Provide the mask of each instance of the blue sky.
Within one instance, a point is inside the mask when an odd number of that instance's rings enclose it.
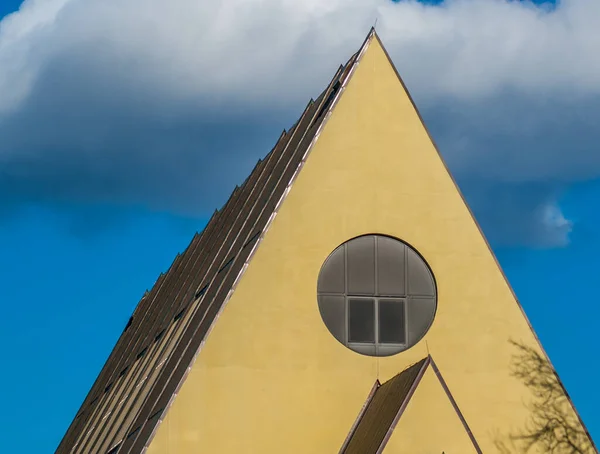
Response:
[[[310,96],[315,96],[339,64],[356,49],[377,16],[378,30],[474,210],[524,308],[595,440],[600,439],[599,397],[593,377],[599,373],[595,320],[599,316],[600,214],[596,208],[600,193],[600,163],[596,122],[600,112],[600,70],[595,56],[600,43],[598,3],[586,0],[560,2],[551,13],[525,3],[455,1],[426,7],[408,1],[395,4],[381,0],[332,1],[326,9],[318,0],[283,6],[276,0],[263,1],[260,11],[221,7],[219,1],[207,7],[188,0],[177,0],[178,7],[164,11],[162,2],[134,0],[27,0],[20,12],[0,22],[0,300],[5,317],[0,337],[6,367],[0,378],[7,409],[0,415],[0,444],[8,452],[38,453],[53,452],[142,294],[204,225],[209,215],[293,121]],[[18,9],[19,2],[0,0],[0,17]],[[232,58],[219,59],[225,50]]]
[[[21,2],[20,0],[4,0],[0,5],[0,17],[4,17],[6,15],[18,10],[19,6],[20,6]]]

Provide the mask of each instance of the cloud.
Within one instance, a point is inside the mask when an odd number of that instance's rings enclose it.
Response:
[[[521,246],[537,248],[560,247],[568,245],[571,233],[574,227],[574,223],[565,217],[560,206],[560,194],[563,188],[553,183],[528,182],[508,185],[504,183],[489,180],[483,181],[474,179],[467,182],[464,186],[467,200],[486,235],[493,245],[503,247],[517,247]]]
[[[545,193],[536,193],[533,212],[556,206],[555,192],[569,182],[600,177],[600,154],[595,151],[599,135],[593,121],[600,113],[600,35],[596,31],[600,16],[600,4],[595,0],[564,0],[551,9],[524,2],[492,0],[451,0],[434,7],[410,1],[364,0],[241,0],[217,1],[173,0],[168,4],[157,0],[25,0],[20,10],[0,21],[0,187],[6,210],[32,203],[55,204],[75,202],[128,204],[205,214],[222,202],[234,184],[268,151],[282,128],[291,124],[310,96],[316,95],[340,63],[355,50],[376,18],[379,34],[420,106],[434,136],[462,186],[484,193],[471,182],[494,181],[494,194],[512,194],[544,181]],[[566,239],[565,226],[540,216],[522,216],[514,221],[522,227],[497,235],[520,243],[527,231],[551,231],[545,244],[562,245]],[[506,210],[512,209],[524,197],[516,197]]]

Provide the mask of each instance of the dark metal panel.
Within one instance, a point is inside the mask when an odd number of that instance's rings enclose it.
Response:
[[[404,344],[391,344],[393,343],[387,344],[381,343],[377,345],[376,356],[381,357],[391,356],[399,353],[407,349],[407,346]]]
[[[162,324],[164,330],[173,321],[173,313],[179,310],[178,299],[183,289],[187,289],[187,292],[193,295],[196,287],[190,283],[198,277],[192,274],[194,263],[186,275],[185,279],[181,284],[177,286],[177,292],[169,297],[170,304],[169,317]],[[232,223],[236,217],[236,215],[239,211],[239,206],[243,205],[245,194],[247,191],[244,189],[237,192],[237,200],[231,204],[228,215],[223,217],[224,221],[224,225],[219,229],[215,229],[215,234],[218,235],[214,242],[218,245],[222,241],[218,239],[230,231]],[[216,267],[220,256],[219,252],[222,248],[216,248],[217,256],[210,260],[205,260],[205,262],[210,262],[209,266]],[[148,381],[144,386],[146,390],[144,396],[151,391],[151,385]],[[164,342],[170,342],[175,340],[168,337]],[[128,406],[126,412],[131,411],[131,406]],[[130,427],[123,427],[126,433]],[[206,259],[212,255],[205,255]],[[117,436],[113,430],[113,436]],[[197,255],[194,264],[198,258]]]
[[[288,133],[283,135],[264,161],[260,161],[241,187],[234,191],[225,206],[213,216],[201,236],[202,241],[196,238],[140,303],[134,312],[131,324],[121,337],[82,407],[83,411],[66,433],[57,452],[70,452],[76,438],[85,441],[77,449],[92,451],[110,449],[119,442],[123,431],[129,435],[117,448],[119,452],[127,452],[126,443],[144,443],[141,422],[152,427],[157,421],[161,410],[155,400],[167,401],[183,374],[202,337],[194,338],[194,333],[205,332],[223,301],[253,244],[266,223],[318,127],[320,120],[307,132],[307,127],[314,122],[315,114],[331,85],[315,101],[310,103],[300,119]],[[198,309],[190,310],[189,317],[194,318],[187,329],[180,328],[176,334],[167,328],[175,315],[195,297],[198,293]],[[234,258],[231,265],[215,277],[215,267],[221,265],[224,253]],[[247,188],[260,179],[264,185],[263,191],[252,191]],[[168,345],[170,359],[162,355],[160,345]],[[166,366],[174,361],[181,366],[176,373]],[[149,372],[159,383],[150,384]],[[89,411],[89,402],[93,402],[95,411]],[[146,408],[153,410],[146,418]],[[212,282],[211,287],[204,284],[207,280]],[[162,367],[154,367],[159,360]],[[205,291],[197,292],[204,285]],[[185,314],[180,320],[187,319]]]
[[[435,286],[432,274],[423,260],[415,251],[408,249],[407,254],[408,282],[408,291],[409,295],[435,296]]]
[[[214,282],[207,288],[205,293],[202,297],[202,301],[208,301],[212,300],[215,291],[213,286]],[[221,255],[229,253],[230,248],[225,246],[221,252]],[[216,258],[213,261],[213,267],[217,266],[220,260]],[[228,270],[227,273],[222,273],[216,276],[222,279],[224,275],[228,275],[230,270]],[[144,422],[142,417],[138,416],[136,420],[141,422],[134,424],[136,425]],[[198,314],[202,315],[203,310],[198,310]],[[211,271],[205,273],[200,273],[210,275],[211,275]],[[148,405],[142,407],[142,410],[148,407]],[[123,448],[127,450],[127,445]],[[129,437],[128,442],[130,439],[134,437]],[[243,238],[243,240],[247,240],[247,238]],[[237,229],[231,229],[233,231]],[[175,357],[178,355],[176,353]],[[158,378],[163,378],[162,376]],[[170,370],[169,368],[166,369]]]
[[[62,449],[66,449],[66,452],[70,452],[71,448],[63,448],[66,446],[74,446],[87,432],[86,428],[90,426],[90,420],[95,417],[98,407],[101,402],[101,398],[106,399],[110,397],[104,395],[106,390],[111,391],[119,371],[119,362],[125,354],[132,340],[136,339],[136,333],[142,324],[139,320],[134,318],[132,325],[122,336],[123,341],[118,348],[114,350],[106,364],[104,370],[104,375],[98,383],[94,398],[86,405],[84,418],[79,418],[79,422],[78,426],[64,437],[65,442],[60,445],[57,452],[62,452]],[[181,255],[178,255],[162,281],[160,287],[155,286],[156,292],[160,291],[168,280],[181,264]],[[150,302],[149,306],[147,310],[152,308],[153,301],[147,298],[143,302]],[[146,315],[146,311],[141,314]],[[107,386],[102,386],[105,382]]]
[[[428,330],[434,318],[436,310],[436,303],[435,298],[420,298],[412,297],[407,300],[408,305],[407,309],[408,317],[408,339],[409,345],[414,345],[421,339]]]
[[[98,438],[102,443],[97,449],[98,452],[103,452],[124,439],[127,433],[132,430],[131,425],[135,411],[135,405],[139,406],[152,386],[156,376],[161,371],[156,368],[162,361],[170,356],[177,341],[181,336],[192,315],[190,310],[179,318],[174,318],[167,333],[158,344],[160,351],[153,363],[148,365],[143,374],[149,378],[140,386],[131,390],[130,398],[126,400],[120,410],[115,416],[112,425]],[[134,384],[139,385],[140,381],[139,378]]]
[[[357,238],[346,244],[347,264],[347,290],[349,294],[360,295],[374,295],[376,290],[375,287],[375,245],[373,235]]]
[[[352,351],[359,353],[363,355],[374,356],[378,355],[378,346],[373,343],[349,343],[348,346]]]
[[[208,279],[207,275],[213,262],[218,259],[221,249],[220,245],[231,232],[240,216],[240,211],[247,203],[250,194],[255,188],[256,182],[264,164],[264,161],[260,161],[255,167],[252,173],[246,180],[241,189],[239,200],[232,206],[228,216],[226,224],[220,226],[215,237],[211,239],[210,245],[207,244],[196,256],[187,278],[185,282],[181,285],[177,294],[173,299],[173,305],[175,313],[179,313],[182,309],[186,307],[196,298],[197,293],[199,298],[203,296],[202,292],[198,292],[198,288]],[[165,323],[170,323],[167,319]]]
[[[165,317],[170,308],[168,303],[169,297],[176,288],[185,274],[190,261],[200,244],[198,240],[189,247],[183,255],[182,261],[177,273],[172,276],[168,286],[165,286],[162,296],[157,297],[155,308],[146,320],[135,341],[128,350],[126,355],[121,360],[126,367],[134,361],[140,350],[146,347],[142,342],[149,341],[153,337],[152,332],[154,327],[161,319]],[[103,438],[103,434],[107,425],[110,425],[118,413],[120,408],[114,408],[123,404],[123,395],[131,382],[135,378],[135,374],[131,370],[135,368],[129,368],[127,373],[128,379],[122,386],[113,390],[113,394],[110,417],[104,418],[102,422],[93,432],[93,438],[89,439],[88,443],[82,445],[80,449],[84,452],[93,448],[99,439]]]
[[[377,268],[378,290],[378,295],[391,296],[406,296],[405,274],[406,252],[406,246],[398,240],[383,236],[377,236]]]
[[[236,188],[227,204],[219,211],[215,213],[198,239],[199,240],[188,247],[182,256],[181,265],[176,272],[169,276],[168,282],[155,297],[152,312],[144,314],[145,318],[143,326],[144,329],[137,333],[134,344],[132,344],[128,350],[128,355],[122,360],[127,362],[136,351],[140,344],[145,343],[151,339],[157,323],[169,317],[168,313],[172,306],[168,304],[169,297],[178,286],[185,275],[189,266],[190,261],[203,246],[209,241],[215,230],[219,225],[223,223],[230,205],[237,197],[238,189]]]
[[[148,322],[140,324],[138,334],[118,362],[118,366],[113,371],[113,376],[118,373],[120,377],[125,377],[118,381],[118,385],[113,386],[106,398],[103,406],[96,409],[94,420],[90,423],[92,430],[87,434],[88,429],[82,432],[78,445],[77,452],[83,453],[93,451],[96,444],[102,436],[104,429],[112,420],[118,409],[115,407],[121,404],[123,395],[132,379],[132,367],[133,359],[141,349],[140,341],[143,337],[143,333],[148,332],[150,327]],[[157,297],[157,302],[154,313],[167,307],[166,300],[181,278],[191,257],[199,242],[199,236],[196,236],[186,251],[181,257],[180,264],[175,273],[171,275],[167,286],[163,287],[162,298]]]
[[[154,408],[149,405],[156,399],[162,399],[160,404],[153,407],[165,406],[186,369],[180,369],[174,372],[172,377],[167,376],[161,377],[152,393],[158,396],[154,398],[150,397],[148,404],[143,406],[137,419],[138,423],[143,423],[145,415],[149,413],[149,409]],[[224,299],[228,290],[227,288],[223,289],[220,296],[214,297],[213,292],[210,287],[206,296],[203,300],[203,306],[206,301],[206,308],[198,310],[198,322],[192,322],[192,328],[201,321],[205,319],[208,323],[206,330],[216,313],[215,307],[218,310]],[[181,346],[173,356],[173,361],[177,364],[188,365],[192,357],[186,358],[182,362],[178,361],[182,354],[187,354],[186,348],[195,352],[197,346],[193,347],[189,345],[191,339],[199,344],[204,334],[195,339],[193,333],[186,333]],[[123,445],[123,452],[128,452],[127,449],[133,449],[133,453],[142,448],[135,447],[137,438],[141,447],[145,444],[144,437],[148,437],[153,428],[143,427],[138,436],[129,438]],[[262,214],[262,222],[258,225],[264,225],[271,213],[266,212],[262,209],[255,211]],[[274,184],[267,184],[263,186],[268,195]],[[245,242],[250,234],[256,228],[249,228],[246,236],[241,238]],[[275,170],[268,178],[276,178],[281,174]],[[243,262],[236,263],[232,268],[238,271]],[[164,388],[168,383],[170,387],[168,391],[163,393]],[[168,370],[174,370],[177,365],[169,365]],[[277,164],[285,166],[285,161]],[[214,299],[217,303],[212,305]],[[232,272],[227,272],[228,277]],[[258,204],[264,206],[264,202]],[[313,107],[310,103],[309,109]],[[232,281],[236,276],[232,276]]]
[[[188,252],[195,247],[200,239],[204,239],[212,224],[210,222],[201,235],[195,235],[192,241],[184,253],[178,255],[176,260],[165,276],[160,287],[155,286],[147,297],[150,304],[145,310],[139,312],[139,317],[134,317],[134,321],[133,325],[128,332],[130,334],[129,339],[123,346],[118,355],[115,355],[108,371],[109,384],[112,397],[117,390],[115,386],[110,386],[110,383],[114,383],[115,378],[129,357],[132,351],[143,336],[145,332],[150,331],[157,314],[165,308],[164,299],[160,296],[169,292],[169,289],[174,285],[174,281],[181,270]],[[87,432],[86,428],[81,426],[73,436],[81,439]],[[216,221],[219,217],[219,213],[215,213],[210,221]],[[79,443],[74,440],[68,441],[68,445],[72,446]]]
[[[198,311],[201,316],[199,326],[195,332],[186,333],[183,343],[182,352],[177,351],[172,357],[177,360],[173,366],[169,365],[168,370],[175,370],[171,377],[164,377],[157,383],[152,393],[157,395],[158,402],[153,408],[164,408],[168,402],[205,334],[222,304],[225,297],[229,290],[228,285],[223,285],[219,296],[214,297],[214,305],[212,298],[208,297],[205,300],[210,302],[207,309]],[[293,142],[298,143],[299,139],[292,138],[290,145],[293,159],[282,159],[278,167],[273,173],[278,184],[274,190],[275,183],[265,185],[266,193],[271,195],[266,199],[266,204],[260,211],[260,218],[255,226],[264,226],[270,217],[274,207],[279,199],[303,155],[304,151],[312,139],[318,123],[307,133],[303,133],[303,128],[312,117],[319,103],[311,103],[295,130],[293,136],[299,134],[303,139],[300,145],[294,151]],[[142,449],[153,430],[152,426],[145,424],[137,436],[128,438],[124,444],[120,452],[136,452]],[[144,407],[140,412],[135,427],[139,423],[143,423],[145,416],[150,412]],[[231,268],[237,272],[243,266],[243,261],[236,259],[236,264]],[[231,285],[237,274],[231,274],[229,285]],[[151,395],[149,402],[155,401]],[[191,325],[196,326],[195,319]]]
[[[345,248],[342,246],[336,249],[326,260],[320,272],[318,282],[318,293],[332,293],[345,294]]]
[[[220,261],[220,257],[224,257],[228,253],[226,245],[228,236],[236,231],[236,224],[244,212],[243,207],[247,206],[248,198],[248,194],[254,191],[255,184],[263,164],[259,163],[255,168],[255,172],[247,179],[240,197],[245,202],[240,202],[236,208],[231,211],[232,216],[228,227],[220,228],[221,237],[215,240],[215,244],[225,244],[216,250],[216,257],[206,256],[210,260],[204,260],[201,268],[196,268],[191,274],[191,283],[186,283],[182,288],[187,288],[185,296],[180,301],[186,302],[189,298],[195,298],[197,286],[201,285],[202,280],[206,279],[205,275],[215,274],[214,269]],[[128,426],[135,416],[133,412],[137,412],[142,402],[127,410],[132,414],[128,414],[123,428],[115,435],[115,442],[124,437],[129,428]],[[169,353],[172,351],[178,340],[181,337],[182,331],[178,330],[175,339],[169,339],[169,342],[173,341]],[[149,380],[146,386],[150,391],[151,385]],[[197,295],[202,298],[205,294],[201,292]],[[225,243],[222,241],[223,235],[225,235]],[[205,291],[209,291],[207,285]],[[239,207],[243,208],[240,211]]]
[[[155,334],[168,327],[172,318],[178,311],[178,302],[176,301],[186,283],[189,282],[190,274],[200,257],[203,257],[206,252],[210,250],[211,245],[224,227],[228,223],[232,213],[240,201],[242,191],[240,187],[236,187],[227,203],[223,207],[217,220],[211,227],[209,234],[203,236],[203,241],[188,255],[186,255],[186,262],[184,267],[167,291],[163,293],[160,303],[161,310],[153,320],[149,330],[146,331],[144,336],[140,336],[138,340],[138,345],[144,344],[150,341]]]
[[[75,437],[80,433],[81,427],[86,424],[92,410],[89,405],[98,395],[99,391],[105,392],[106,388],[111,386],[109,376],[114,368],[114,363],[122,353],[133,334],[133,328],[130,326],[129,330],[122,333],[102,370],[90,390],[83,403],[78,411],[78,415],[68,429],[56,452],[62,452],[63,446],[71,446]],[[151,303],[153,295],[162,285],[168,273],[177,263],[179,258],[179,254],[171,265],[167,272],[160,275],[152,289],[139,303],[134,314],[141,308],[140,313],[144,313],[148,308]]]
[[[182,319],[173,319],[171,325],[165,330],[163,335],[155,337],[152,354],[148,355],[149,360],[145,363],[143,368],[139,373],[135,388],[129,397],[113,416],[112,423],[110,427],[111,433],[105,437],[99,439],[108,446],[112,446],[123,438],[114,435],[116,430],[128,431],[127,423],[123,422],[131,407],[144,400],[148,392],[152,385],[154,377],[160,372],[160,365],[164,362],[165,356],[169,344],[173,339],[173,334],[176,329],[180,330],[183,324]]]
[[[339,341],[344,344],[346,343],[346,313],[345,315],[346,305],[345,296],[321,295],[319,298],[319,309],[326,326],[334,337]]]
[[[119,394],[115,399],[110,415],[103,417],[103,424],[95,429],[95,435],[94,440],[81,452],[104,452],[113,445],[112,440],[114,429],[121,421],[123,412],[130,404],[134,396],[143,391],[144,387],[143,378],[147,372],[151,359],[156,357],[157,344],[162,340],[168,339],[169,333],[159,338],[159,342],[154,342],[152,348],[146,360],[143,355],[133,364],[128,373],[128,379],[123,385]]]

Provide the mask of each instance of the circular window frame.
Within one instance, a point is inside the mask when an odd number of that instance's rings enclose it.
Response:
[[[435,276],[430,266],[416,248],[401,239],[381,233],[372,233],[355,237],[339,245],[326,258],[319,272],[317,283],[317,300],[321,317],[329,332],[343,345],[353,351],[367,356],[386,357],[406,351],[419,343],[432,326],[438,308],[438,291]],[[362,340],[351,340],[351,330],[358,334],[362,323],[365,330]],[[354,317],[359,321],[350,327],[352,313],[358,314],[362,309],[364,317]],[[420,287],[426,290],[420,294],[413,289]],[[384,330],[389,338],[384,341],[381,336]],[[371,240],[373,253],[369,256],[368,250]],[[385,305],[386,318],[382,318],[381,311]],[[390,273],[389,267],[395,267],[397,274]],[[360,281],[352,288],[353,277]],[[344,291],[339,292],[342,278]],[[360,252],[354,252],[348,252],[349,247]],[[368,257],[364,260],[358,261],[357,257]],[[333,286],[338,290],[330,291]]]

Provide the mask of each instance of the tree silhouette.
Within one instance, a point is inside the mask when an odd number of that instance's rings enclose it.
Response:
[[[524,430],[502,437],[497,437],[496,445],[501,452],[506,454],[537,452],[552,454],[598,454],[589,436],[574,410],[567,395],[552,366],[536,349],[514,341],[509,341],[517,349],[512,362],[512,375],[523,382],[532,394],[533,398],[528,404],[531,416]]]

